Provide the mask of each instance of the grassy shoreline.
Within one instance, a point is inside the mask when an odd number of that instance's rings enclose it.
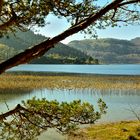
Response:
[[[76,74],[56,73],[49,73],[23,72],[16,72],[9,73],[10,72],[0,75],[0,90],[4,90],[6,89],[13,90],[11,89],[29,90],[46,88],[51,89],[89,89],[106,90],[110,89],[115,90],[123,89],[134,90],[140,90],[140,76],[127,76],[105,75],[88,75]]]
[[[140,77],[140,75],[122,75],[116,74],[118,75],[112,74],[100,74],[86,73],[76,73],[62,72],[45,72],[41,71],[43,72],[29,71],[8,71],[5,73],[4,74],[22,75],[31,75],[46,76],[75,76],[73,75],[78,76],[102,76],[107,77],[108,76],[119,77],[117,76],[122,77]]]
[[[71,133],[68,138],[69,138],[69,140],[73,139],[74,140],[140,140],[140,121],[119,121],[121,122],[106,123],[102,124],[98,124],[92,125],[89,127],[77,130],[77,131]]]

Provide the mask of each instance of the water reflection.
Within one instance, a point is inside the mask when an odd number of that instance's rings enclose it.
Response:
[[[45,98],[49,100],[53,100],[55,99],[61,102],[64,101],[70,102],[71,101],[80,99],[80,100],[89,102],[94,105],[97,110],[97,104],[96,104],[98,99],[101,98],[105,101],[108,107],[108,111],[106,115],[102,117],[102,120],[100,121],[112,121],[121,120],[132,119],[136,119],[132,113],[127,110],[131,106],[138,109],[139,112],[140,110],[140,90],[128,90],[130,89],[124,90],[111,90],[113,89],[107,90],[87,89],[68,89],[70,90],[64,89],[51,89],[53,90],[45,89],[39,89],[41,90],[37,90],[20,92],[18,94],[13,92],[11,94],[10,92],[2,94],[2,91],[0,94],[0,102],[1,112],[5,112],[7,110],[6,106],[4,102],[6,102],[9,106],[11,109],[23,100],[31,99],[31,98],[35,96],[38,98]]]
[[[28,94],[32,91],[31,90],[21,89],[1,89],[0,92],[0,102],[7,101],[11,101],[11,100],[19,98],[23,95]]]
[[[22,100],[27,100],[23,98],[31,93],[31,90],[15,89],[10,90],[12,89],[2,89],[4,90],[0,90],[0,113],[4,113],[5,112],[9,110],[7,109],[13,109],[19,102],[20,104]]]

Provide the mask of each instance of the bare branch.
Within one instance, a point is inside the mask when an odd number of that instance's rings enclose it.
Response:
[[[131,109],[126,109],[129,111],[132,113],[133,113],[133,114],[136,118],[139,122],[140,121],[140,117],[138,113],[136,111],[130,104],[129,107]]]
[[[119,4],[118,7],[119,7],[130,4],[134,4],[140,2],[140,0],[130,0],[132,1],[127,1]]]
[[[113,14],[111,18],[112,21],[115,16],[117,11],[117,8],[114,8],[114,10]]]
[[[15,108],[7,112],[0,115],[0,120],[5,119],[10,116],[20,111],[18,110],[21,110],[21,105],[19,103]],[[22,107],[22,109],[23,109],[23,108]]]
[[[115,22],[124,22],[125,23],[129,21],[129,19],[126,20],[118,19],[111,18],[112,21]]]
[[[119,7],[123,10],[131,13],[135,13],[137,11],[133,10],[130,10],[123,7]]]

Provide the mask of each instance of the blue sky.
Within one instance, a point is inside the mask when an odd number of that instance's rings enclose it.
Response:
[[[97,30],[98,36],[98,38],[111,38],[124,39],[128,39],[128,40],[132,39],[136,37],[140,37],[140,25],[130,25],[128,26],[122,26],[121,28],[117,27],[116,27],[113,28],[109,27],[103,30]],[[59,19],[56,17],[50,15],[50,16],[47,17],[47,21],[51,23],[49,25],[48,23],[45,27],[41,28],[35,28],[39,31],[36,33],[39,33],[47,37],[53,37],[59,34],[71,26],[67,23],[66,19]],[[85,39],[84,36],[84,34],[78,33],[76,34],[71,36],[62,41],[62,42],[66,44],[71,41],[74,40],[80,40]],[[89,38],[91,38],[87,36],[87,40]]]

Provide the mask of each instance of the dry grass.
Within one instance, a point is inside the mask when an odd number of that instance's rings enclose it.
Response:
[[[0,75],[0,88],[1,90],[8,89],[28,89],[28,90],[45,88],[52,89],[56,88],[63,89],[83,89],[87,88],[94,89],[114,89],[128,89],[132,90],[135,89],[140,90],[140,76],[108,76],[90,75],[92,76],[86,75],[88,76],[82,75],[84,76],[78,75],[52,75],[54,76],[48,75],[31,75],[22,74],[18,75],[14,74],[2,74],[4,75]]]
[[[69,139],[78,140],[140,140],[140,122],[138,121],[125,122],[123,121],[124,122],[119,122],[106,124],[94,125],[90,127],[83,129],[80,130],[71,134],[71,136],[69,136]]]

